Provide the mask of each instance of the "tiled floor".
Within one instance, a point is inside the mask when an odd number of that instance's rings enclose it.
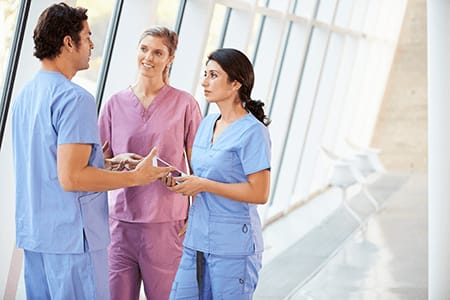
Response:
[[[382,204],[382,208],[376,212],[368,200],[359,194],[352,198],[351,205],[367,222],[365,229],[360,229],[357,222],[343,209],[339,207],[329,214],[328,218],[293,243],[291,236],[285,247],[275,254],[268,248],[269,255],[262,270],[259,285],[254,299],[342,300],[410,300],[427,298],[427,180],[424,174],[384,174],[369,187],[371,192]],[[266,244],[270,245],[273,240],[268,226],[265,232]],[[302,226],[299,216],[294,213],[288,217],[296,219],[296,226]],[[278,244],[283,244],[280,232],[282,226],[278,223]],[[332,199],[323,202],[333,203]],[[327,196],[335,198],[337,194]]]

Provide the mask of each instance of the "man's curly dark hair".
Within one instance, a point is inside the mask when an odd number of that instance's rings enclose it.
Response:
[[[78,47],[80,39],[79,33],[83,30],[83,21],[87,20],[87,9],[79,7],[72,7],[62,2],[53,5],[44,10],[40,16],[37,24],[35,28],[33,37],[35,46],[34,55],[41,60],[45,58],[52,59],[59,55],[63,44],[63,40],[65,36],[69,35],[75,43],[75,47]]]

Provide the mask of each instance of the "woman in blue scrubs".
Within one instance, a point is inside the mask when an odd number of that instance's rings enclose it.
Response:
[[[202,122],[197,132],[192,151],[191,165],[194,175],[167,179],[167,184],[175,192],[195,197],[189,213],[187,233],[184,242],[184,252],[172,288],[170,299],[251,299],[257,284],[263,246],[260,218],[257,211],[257,204],[265,204],[268,198],[270,185],[270,160],[271,144],[267,126],[270,122],[264,113],[262,101],[251,100],[250,96],[254,82],[253,66],[243,53],[234,49],[219,49],[209,54],[202,84],[206,100],[210,103],[216,103],[221,113],[208,115]]]

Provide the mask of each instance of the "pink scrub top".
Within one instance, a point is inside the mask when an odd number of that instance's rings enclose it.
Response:
[[[165,85],[159,92],[147,109],[144,108],[130,87],[113,95],[103,108],[99,119],[100,135],[102,143],[108,141],[110,145],[109,154],[116,155],[128,152],[146,156],[154,146],[158,147],[158,156],[187,173],[184,150],[192,147],[195,135],[202,118],[198,103],[189,93]],[[174,193],[168,189],[158,180],[146,186],[125,188],[111,191],[109,196],[110,212],[110,217],[127,222],[153,223],[180,220],[187,218],[188,201],[187,197]]]

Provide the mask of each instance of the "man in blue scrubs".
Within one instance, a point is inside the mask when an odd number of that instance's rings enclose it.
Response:
[[[107,248],[109,242],[107,190],[130,186],[145,185],[167,174],[172,168],[153,168],[152,159],[156,154],[155,148],[129,172],[118,172],[104,169],[104,159],[97,126],[96,105],[92,95],[70,80],[78,71],[89,68],[89,59],[94,46],[90,38],[91,33],[87,21],[86,9],[70,7],[62,2],[49,7],[40,15],[34,34],[35,49],[34,54],[41,62],[41,69],[19,94],[14,104],[12,117],[13,127],[13,147],[16,181],[16,238],[17,246],[24,249],[24,269],[27,299],[109,299]],[[116,158],[107,163],[114,166],[126,163]]]

